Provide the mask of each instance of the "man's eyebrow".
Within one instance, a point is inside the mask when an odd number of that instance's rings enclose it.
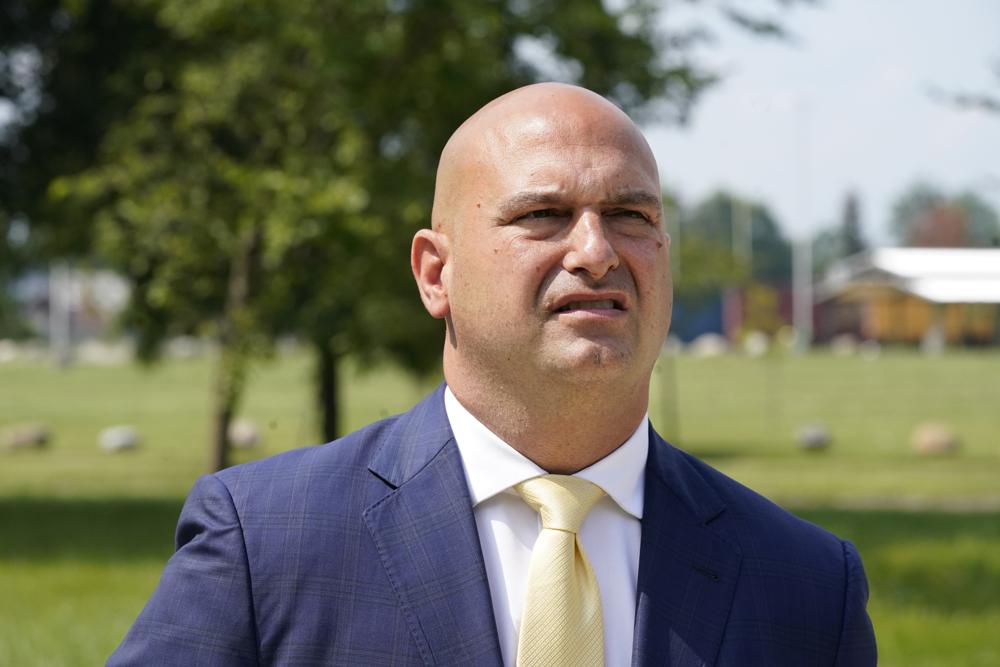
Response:
[[[545,191],[525,191],[514,194],[503,201],[498,206],[498,218],[505,219],[539,206],[549,206],[564,205],[564,200],[557,192]]]
[[[653,194],[644,190],[632,190],[615,194],[603,203],[604,205],[611,206],[637,206],[654,208],[658,208],[662,206],[662,196]]]

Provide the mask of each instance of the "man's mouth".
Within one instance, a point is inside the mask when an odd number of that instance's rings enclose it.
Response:
[[[557,313],[568,312],[578,310],[624,310],[621,303],[613,299],[604,299],[602,300],[589,300],[571,301],[563,305],[556,309]]]

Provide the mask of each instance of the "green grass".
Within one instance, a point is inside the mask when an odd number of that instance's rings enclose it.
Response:
[[[184,360],[145,368],[137,366],[79,366],[67,370],[27,363],[0,365],[0,428],[11,423],[36,422],[47,424],[55,436],[46,451],[0,452],[0,496],[86,497],[125,496],[182,498],[208,463],[211,364],[206,360]],[[274,454],[291,448],[319,442],[310,384],[312,372],[305,355],[289,355],[277,361],[259,363],[252,371],[242,412],[262,429],[263,442],[256,450],[236,453],[237,462]],[[345,370],[346,428],[352,429],[379,418],[405,410],[436,385],[436,379],[419,383],[392,369],[378,369],[359,378],[355,369]],[[104,427],[121,423],[134,425],[145,440],[137,451],[112,456],[98,449],[97,436]]]
[[[173,529],[181,506],[180,501],[127,499],[105,501],[22,499],[0,499],[0,525],[4,528],[0,545],[0,665],[92,665],[101,664],[122,637],[156,585],[162,567],[172,550]]]
[[[874,362],[818,354],[803,358],[671,358],[662,360],[654,378],[650,414],[666,437],[858,545],[872,585],[871,613],[879,636],[882,665],[1000,665],[1000,423],[1000,355],[996,353],[957,353],[930,359],[893,351]],[[120,639],[151,592],[172,546],[173,529],[182,499],[205,464],[210,367],[206,360],[175,361],[146,370],[134,366],[78,367],[65,371],[30,363],[0,365],[0,425],[36,420],[48,424],[56,436],[47,451],[0,453],[0,665],[90,665],[100,663]],[[254,368],[243,413],[264,427],[264,444],[240,460],[316,442],[308,359],[292,354]],[[344,372],[344,409],[349,429],[408,407],[434,385],[433,379],[419,384],[385,367],[365,376],[348,367]],[[909,452],[908,436],[918,422],[933,419],[947,421],[963,436],[963,451],[952,457],[923,459]],[[111,456],[96,448],[97,432],[112,423],[132,423],[145,435],[144,446],[131,454]],[[794,431],[807,422],[825,423],[835,439],[829,452],[804,454],[794,447]]]
[[[651,394],[651,416],[666,438],[713,463],[726,473],[780,501],[794,506],[839,504],[924,506],[942,504],[1000,508],[1000,353],[968,352],[929,358],[897,350],[875,361],[817,353],[806,357],[772,357],[664,358],[658,365]],[[909,442],[914,427],[928,420],[948,423],[962,439],[962,450],[957,456],[922,458],[911,453]],[[831,450],[815,454],[798,451],[794,441],[797,431],[810,422],[825,425],[832,437]]]

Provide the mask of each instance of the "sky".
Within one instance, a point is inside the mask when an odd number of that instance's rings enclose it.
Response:
[[[934,99],[928,90],[980,91],[1000,96],[1000,78],[991,68],[1000,66],[1000,3],[995,0],[828,0],[775,13],[794,36],[790,42],[765,40],[732,30],[720,30],[717,42],[702,53],[726,78],[703,95],[686,127],[646,125],[646,133],[659,164],[662,182],[689,204],[720,188],[766,202],[789,237],[796,240],[839,221],[846,193],[854,189],[860,197],[863,228],[869,240],[880,246],[890,244],[887,228],[893,201],[917,179],[938,185],[947,192],[972,190],[1000,212],[1000,115],[957,108]]]

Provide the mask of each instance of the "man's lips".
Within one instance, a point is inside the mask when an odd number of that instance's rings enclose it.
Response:
[[[622,312],[627,309],[627,301],[624,295],[620,294],[572,294],[561,297],[553,304],[552,312],[559,313],[606,311],[617,311]]]

